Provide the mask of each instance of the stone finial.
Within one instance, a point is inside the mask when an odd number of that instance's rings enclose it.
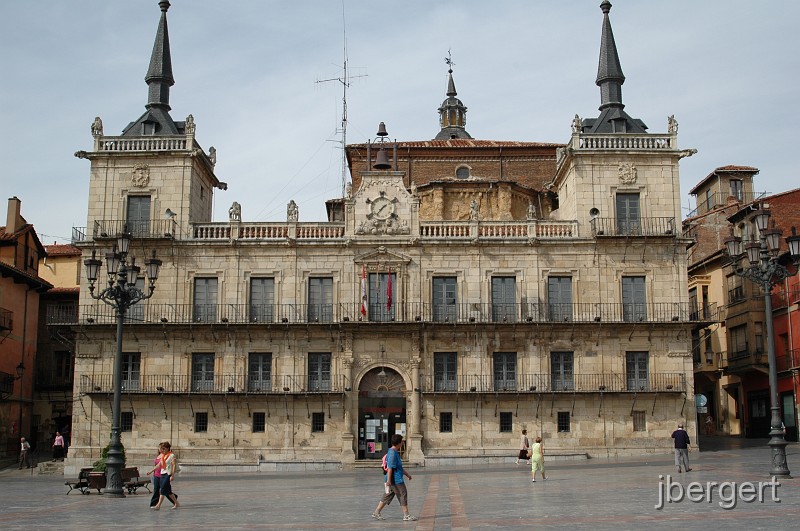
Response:
[[[216,149],[214,146],[210,146],[208,154],[208,157],[212,165],[215,165],[217,160]]]
[[[189,135],[194,135],[196,128],[195,122],[192,114],[190,114],[186,117],[185,124],[185,133]]]
[[[670,115],[668,118],[668,132],[671,134],[677,134],[678,130],[678,123],[674,115]]]
[[[577,133],[581,133],[583,128],[583,124],[582,120],[578,114],[576,114],[572,122],[572,132],[573,134]]]

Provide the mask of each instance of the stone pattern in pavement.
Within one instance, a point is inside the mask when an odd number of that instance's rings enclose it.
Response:
[[[311,473],[278,473],[179,477],[174,485],[183,507],[178,510],[149,510],[146,490],[120,500],[96,494],[66,494],[65,478],[32,474],[14,469],[0,472],[0,529],[96,530],[129,528],[210,529],[230,530],[247,529],[313,530],[328,529],[413,529],[417,530],[538,529],[699,529],[794,529],[800,515],[800,480],[783,480],[777,490],[780,503],[774,503],[768,495],[764,503],[740,503],[732,510],[721,509],[716,490],[711,503],[674,502],[657,511],[659,476],[669,475],[684,486],[691,481],[768,481],[770,451],[761,441],[753,448],[719,448],[715,451],[689,454],[693,472],[678,475],[669,456],[546,463],[548,480],[531,483],[529,466],[512,464],[465,467],[410,469],[409,502],[411,513],[419,516],[418,522],[404,522],[396,500],[384,509],[385,522],[370,518],[382,491],[382,475],[375,469]],[[800,478],[800,446],[792,443],[787,449],[789,466]]]

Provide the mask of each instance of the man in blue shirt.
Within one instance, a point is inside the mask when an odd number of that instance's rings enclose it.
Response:
[[[393,434],[391,441],[391,448],[388,450],[386,458],[386,470],[385,479],[386,491],[372,515],[372,517],[378,520],[385,520],[385,518],[380,514],[383,508],[396,496],[402,508],[404,521],[414,521],[418,519],[414,516],[410,515],[408,508],[407,491],[404,480],[404,476],[411,480],[412,476],[404,471],[402,462],[399,452],[404,438],[399,434]]]

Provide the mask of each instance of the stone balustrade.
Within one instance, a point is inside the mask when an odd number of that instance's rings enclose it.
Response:
[[[120,137],[104,136],[98,138],[96,151],[103,152],[131,152],[154,151],[183,151],[194,148],[193,142],[185,136],[165,136],[161,137],[157,136],[149,137]]]
[[[617,134],[613,135],[605,134],[580,134],[573,137],[570,147],[573,149],[594,150],[668,150],[677,149],[675,142],[675,136],[670,134]]]

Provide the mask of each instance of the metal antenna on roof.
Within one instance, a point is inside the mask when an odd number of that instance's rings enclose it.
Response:
[[[338,81],[343,86],[342,108],[341,127],[335,131],[341,135],[340,145],[342,153],[341,166],[341,192],[343,199],[346,193],[347,177],[346,143],[347,119],[347,89],[350,85],[350,80],[354,78],[368,77],[367,73],[350,77],[348,70],[348,61],[346,31],[346,25],[344,0],[342,0],[343,32],[343,57],[342,76],[326,79],[316,81],[316,83],[322,83],[334,81]]]

